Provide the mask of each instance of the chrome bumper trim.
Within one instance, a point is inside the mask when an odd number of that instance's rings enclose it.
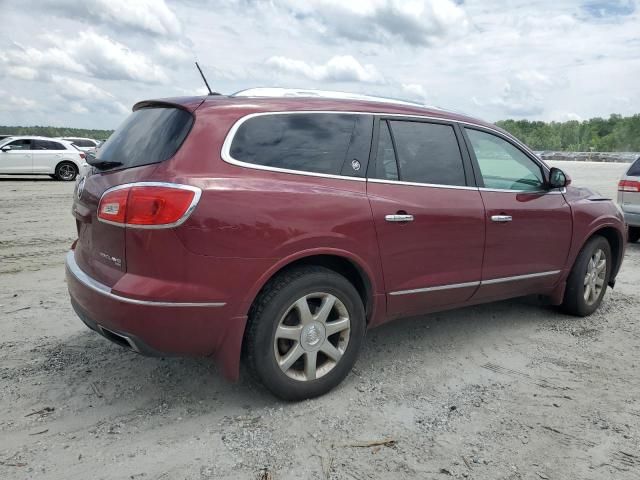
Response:
[[[95,291],[116,301],[137,305],[164,307],[222,307],[227,304],[223,302],[188,302],[184,303],[142,300],[125,297],[113,293],[111,288],[95,280],[80,269],[75,260],[74,251],[72,250],[67,253],[65,263],[68,270],[76,279],[87,287]]]

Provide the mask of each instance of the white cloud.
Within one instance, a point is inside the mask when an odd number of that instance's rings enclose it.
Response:
[[[53,75],[52,80],[56,87],[58,94],[67,99],[74,100],[84,100],[88,99],[101,100],[113,100],[114,96],[110,93],[98,87],[92,83],[62,76]]]
[[[427,96],[423,86],[419,84],[404,84],[404,82],[401,86],[403,94],[409,99],[414,100],[421,102],[426,102]]]
[[[373,65],[369,64],[363,65],[356,59],[352,56],[348,55],[342,56],[335,56],[331,58],[324,64],[318,64],[310,63],[281,56],[275,56],[267,59],[266,64],[276,70],[297,77],[304,77],[311,80],[318,81],[345,82],[384,83],[383,77]]]
[[[6,99],[11,96],[31,101],[28,111],[4,102],[0,123],[51,124],[112,128],[122,121],[124,109],[141,99],[202,93],[202,80],[191,62],[197,58],[214,90],[227,93],[258,86],[316,88],[409,99],[463,111],[493,121],[510,117],[563,121],[572,114],[585,118],[620,113],[626,115],[637,113],[640,97],[640,39],[637,34],[640,17],[637,1],[605,2],[601,0],[541,0],[532,3],[521,0],[357,0],[346,2],[342,0],[113,0],[30,0],[1,2],[4,28],[0,29],[0,84]],[[103,92],[84,86],[77,88],[88,96],[72,100],[68,83],[53,82],[53,76],[89,83]]]
[[[143,54],[130,50],[127,46],[110,38],[91,31],[81,32],[76,40],[69,40],[65,42],[69,50],[78,60],[83,62],[86,69],[93,77],[120,80],[133,80],[148,83],[168,83],[168,75],[162,67],[156,64],[148,57]]]
[[[24,111],[32,111],[36,109],[38,105],[35,101],[30,99],[18,96],[10,95],[5,97],[4,94],[2,100],[0,103],[0,111],[17,111],[15,110]]]
[[[162,36],[178,36],[182,30],[180,22],[174,13],[166,4],[164,0],[50,0],[41,1],[35,5],[48,8],[62,16],[80,19],[92,25],[100,23]]]
[[[160,42],[162,43],[157,43],[156,50],[159,56],[166,62],[172,65],[177,65],[191,60],[193,56],[189,48],[181,44]]]
[[[84,113],[100,111],[104,111],[123,114],[130,111],[116,99],[114,95],[92,83],[68,77],[53,75],[51,79],[56,88],[57,93],[64,101],[59,108],[64,109],[68,109],[74,113]]]
[[[513,74],[503,85],[502,91],[499,95],[491,96],[486,98],[473,96],[473,100],[476,105],[482,107],[493,107],[501,110],[510,115],[521,116],[525,116],[538,115],[544,111],[545,97],[548,92],[559,86],[562,82],[561,78],[552,79],[550,76],[533,69],[527,69]]]
[[[25,47],[17,43],[13,44],[0,59],[0,64],[6,64],[7,74],[24,80],[32,80],[45,77],[54,71],[87,75],[97,78],[113,80],[131,80],[147,83],[168,83],[168,76],[164,68],[154,62],[144,54],[130,50],[127,46],[108,37],[91,31],[82,31],[72,37],[64,37],[53,35],[42,35],[46,44],[56,44],[56,47]]]
[[[452,0],[372,0],[368,1],[356,0],[346,2],[342,0],[308,0],[303,2],[296,0],[273,1],[273,5],[288,9],[294,14],[294,18],[302,22],[322,35],[326,41],[336,36],[361,42],[388,44],[399,41],[412,45],[429,45],[449,36],[463,32],[469,27],[469,21],[463,8]]]

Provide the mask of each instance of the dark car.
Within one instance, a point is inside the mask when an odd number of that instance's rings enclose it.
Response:
[[[232,95],[143,101],[90,160],[94,171],[78,181],[73,208],[79,237],[66,259],[68,285],[73,307],[86,325],[116,343],[145,354],[213,356],[229,379],[237,379],[241,358],[265,387],[284,399],[303,399],[323,394],[339,383],[352,369],[366,330],[397,318],[533,294],[543,294],[570,314],[584,316],[594,312],[619,271],[625,247],[625,223],[615,204],[586,189],[572,187],[563,171],[549,167],[519,141],[495,126],[463,115],[401,102],[362,97],[331,98],[312,92],[253,91]]]

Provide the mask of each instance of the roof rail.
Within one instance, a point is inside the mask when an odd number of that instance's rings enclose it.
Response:
[[[303,89],[272,87],[261,87],[257,88],[252,88],[240,91],[229,96],[234,97],[295,97],[318,98],[354,100],[390,103],[416,107],[440,109],[436,107],[427,106],[418,102],[352,93],[335,91],[330,91],[311,89]]]

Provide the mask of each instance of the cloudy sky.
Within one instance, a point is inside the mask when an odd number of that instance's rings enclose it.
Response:
[[[140,99],[205,93],[192,61],[198,59],[214,89],[226,94],[254,86],[275,86],[328,89],[405,98],[465,112],[492,121],[507,118],[555,120],[581,119],[618,113],[627,115],[640,112],[640,4],[634,0],[263,0],[0,0],[0,125],[47,125],[113,129],[121,122],[134,103]]]

